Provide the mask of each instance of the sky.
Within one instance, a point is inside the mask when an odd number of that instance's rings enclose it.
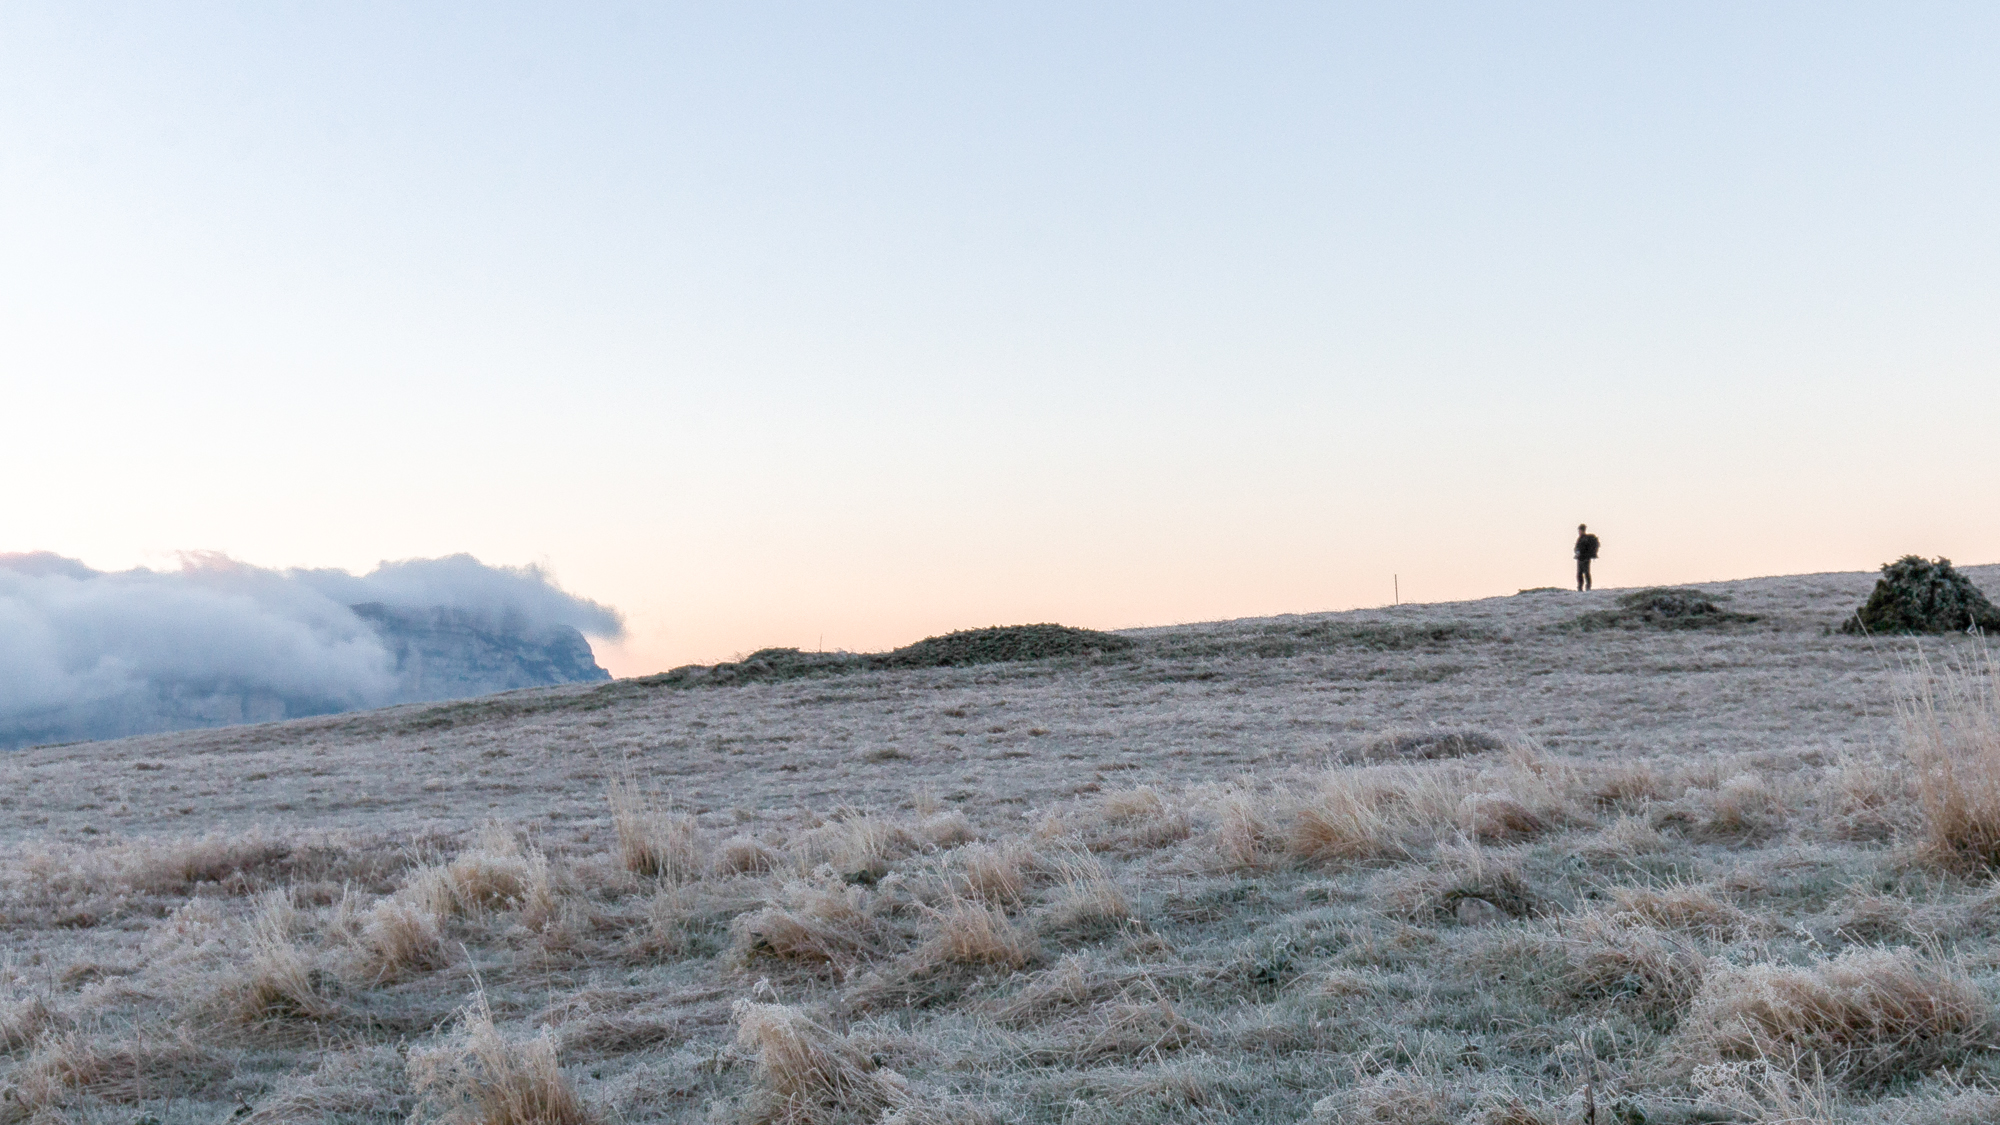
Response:
[[[1982,450],[2000,401],[2000,10],[1989,5],[1703,4],[97,4],[0,4],[0,552],[50,551],[111,571],[213,551],[258,567],[372,569],[378,561],[470,554],[493,566],[539,566],[566,590],[623,612],[625,636],[596,643],[604,666],[628,676],[778,645],[876,651],[951,629],[1039,621],[1107,628],[1489,596],[1569,582],[1575,523],[1601,534],[1600,583],[1616,587],[1873,567],[1905,553],[2000,561],[1995,467]]]

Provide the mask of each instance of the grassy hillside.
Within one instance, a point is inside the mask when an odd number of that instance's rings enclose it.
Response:
[[[902,669],[720,685],[659,678],[282,724],[19,752],[1,759],[0,1120],[609,1122],[1294,1121],[1410,1122],[1985,1121],[1999,1117],[2000,890],[2000,729],[1972,637],[1916,644],[1838,634],[1871,579],[1858,573],[1711,585],[1700,624],[1662,626],[1605,591],[1134,631],[1132,648],[1021,664]]]

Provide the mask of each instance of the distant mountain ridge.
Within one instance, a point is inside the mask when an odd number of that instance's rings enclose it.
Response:
[[[240,675],[187,676],[155,681],[145,693],[112,701],[88,699],[15,716],[0,726],[0,749],[283,720],[407,703],[449,700],[523,688],[610,681],[610,673],[597,664],[585,635],[569,625],[533,623],[516,612],[484,612],[451,607],[404,607],[369,601],[348,607],[385,650],[393,685],[385,694],[356,695],[338,689],[286,691],[244,682]]]
[[[596,663],[591,648],[581,631],[566,625],[531,626],[517,615],[507,614],[496,620],[490,615],[450,607],[400,608],[373,601],[351,606],[354,613],[375,628],[394,659],[398,690],[392,703],[444,700],[522,688],[610,680],[611,674]]]

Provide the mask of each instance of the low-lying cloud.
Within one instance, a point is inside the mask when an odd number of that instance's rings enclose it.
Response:
[[[339,711],[395,703],[411,695],[393,639],[352,606],[379,605],[407,616],[446,612],[451,622],[509,636],[588,635],[616,639],[624,629],[617,611],[561,590],[540,567],[490,567],[467,555],[383,563],[365,576],[332,569],[267,570],[208,553],[185,556],[178,570],[98,572],[75,559],[41,552],[0,556],[0,747],[95,738]]]

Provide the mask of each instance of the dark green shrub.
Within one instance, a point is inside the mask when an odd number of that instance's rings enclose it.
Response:
[[[1841,626],[1844,633],[1941,633],[2000,628],[2000,612],[1971,581],[1940,556],[1935,562],[1913,554],[1881,567],[1882,574],[1865,604]]]
[[[929,638],[876,658],[889,667],[939,667],[1033,660],[1124,651],[1133,647],[1131,639],[1108,633],[1053,624],[1036,624],[967,630]]]
[[[1608,628],[1640,628],[1701,629],[1758,621],[1756,616],[1724,610],[1700,590],[1685,588],[1650,588],[1620,596],[1617,609],[1587,613],[1577,619],[1578,626],[1585,629]]]
[[[873,658],[857,654],[805,652],[795,648],[767,648],[753,653],[739,661],[721,663],[711,666],[690,665],[639,681],[651,685],[680,687],[778,681],[837,675],[869,668]]]
[[[1119,652],[1133,647],[1134,641],[1118,635],[1051,624],[973,629],[925,639],[887,653],[872,654],[807,652],[793,648],[766,648],[736,661],[707,666],[691,665],[635,682],[649,686],[688,687],[797,680],[895,668],[946,667]]]

